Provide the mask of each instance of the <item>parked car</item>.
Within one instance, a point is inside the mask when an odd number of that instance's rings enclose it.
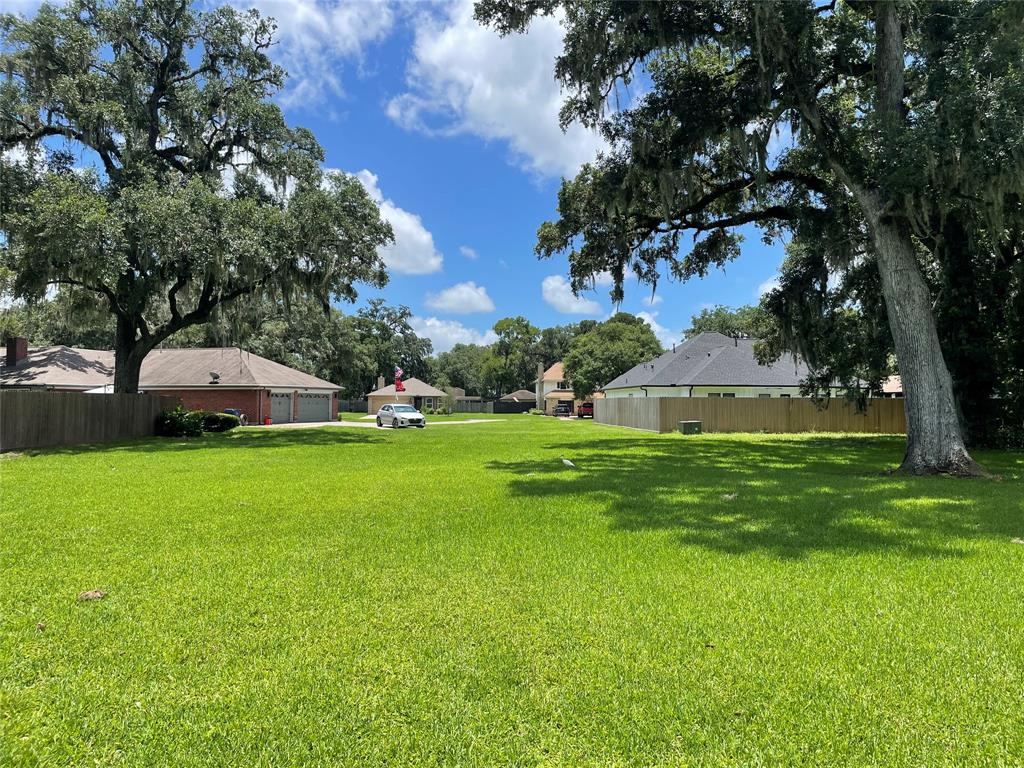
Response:
[[[423,429],[426,425],[425,416],[410,404],[387,404],[380,408],[376,417],[376,423],[378,427],[388,424],[393,428],[413,426]]]
[[[587,417],[594,418],[594,406],[593,402],[585,402],[581,403],[577,411],[577,418],[582,418]]]
[[[568,400],[561,400],[556,403],[554,414],[556,416],[571,416],[573,412],[573,402]]]
[[[235,408],[227,408],[222,412],[233,415],[239,418],[241,426],[246,426],[248,423],[247,415],[239,409]]]

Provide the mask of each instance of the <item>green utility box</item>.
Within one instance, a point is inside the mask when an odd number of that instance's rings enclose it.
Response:
[[[678,431],[685,435],[702,434],[702,422],[698,421],[678,421]]]

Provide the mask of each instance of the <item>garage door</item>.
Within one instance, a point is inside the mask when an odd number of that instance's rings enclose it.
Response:
[[[323,394],[314,394],[304,393],[298,395],[298,421],[303,422],[312,422],[329,421],[331,418],[330,414],[331,396]]]
[[[287,423],[291,421],[292,410],[291,405],[291,394],[271,394],[271,416],[273,423]]]

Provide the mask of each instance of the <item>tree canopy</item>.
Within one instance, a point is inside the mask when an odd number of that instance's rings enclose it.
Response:
[[[703,332],[717,332],[728,336],[764,339],[773,332],[773,317],[759,306],[745,305],[733,309],[723,305],[716,306],[702,308],[699,313],[691,317],[691,327],[683,331],[684,338],[689,338]]]
[[[350,176],[321,174],[322,151],[310,131],[288,126],[272,98],[284,83],[284,72],[267,58],[276,27],[257,12],[225,7],[199,12],[185,0],[157,0],[138,4],[99,0],[42,7],[32,19],[3,16],[0,99],[0,149],[24,148],[27,160],[19,162],[5,151],[2,170],[5,190],[0,199],[3,264],[14,273],[14,294],[34,301],[51,285],[68,285],[96,294],[115,318],[115,390],[136,391],[142,360],[150,350],[184,328],[208,321],[217,307],[247,295],[267,295],[287,302],[298,296],[314,298],[326,309],[328,302],[354,299],[358,281],[382,287],[387,278],[377,248],[391,241],[393,233],[360,183]],[[90,165],[74,168],[71,158],[80,156]],[[59,141],[74,154],[52,148]]]
[[[595,324],[592,329],[576,337],[564,359],[566,378],[571,382],[576,399],[588,399],[603,386],[640,363],[650,360],[663,352],[663,348],[649,325],[645,321],[630,314],[619,312],[605,322]]]
[[[748,2],[721,0],[698,3],[549,0],[479,0],[476,17],[506,33],[525,32],[533,15],[560,13],[566,29],[564,50],[554,67],[568,94],[562,113],[563,125],[576,120],[600,129],[610,148],[561,187],[557,220],[540,226],[538,254],[568,253],[573,288],[582,289],[601,271],[614,276],[613,297],[621,297],[623,276],[630,270],[644,283],[701,276],[738,255],[741,225],[756,223],[768,239],[787,231],[824,255],[818,279],[870,261],[878,274],[874,303],[883,302],[906,396],[908,438],[905,471],[971,473],[978,470],[965,448],[950,376],[939,340],[929,286],[917,255],[944,240],[937,225],[957,209],[967,209],[1002,247],[1007,225],[1019,210],[1024,173],[1024,91],[1021,87],[1024,6],[1010,2]],[[622,109],[610,114],[605,110],[640,71],[646,87]],[[784,336],[793,351],[814,352],[813,339]]]
[[[470,395],[479,396],[484,394],[482,375],[483,360],[491,353],[487,346],[461,343],[453,346],[450,350],[438,354],[431,364],[433,382],[436,387],[442,378],[451,386],[460,388]]]
[[[521,316],[514,316],[500,320],[492,327],[497,339],[481,362],[481,384],[487,393],[494,396],[500,396],[524,386],[536,377],[536,366],[539,361],[538,346],[541,331]]]

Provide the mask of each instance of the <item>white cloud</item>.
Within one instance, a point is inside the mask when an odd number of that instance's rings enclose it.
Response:
[[[273,17],[278,27],[276,42],[270,52],[271,57],[288,71],[286,89],[277,99],[286,107],[308,107],[320,105],[344,94],[341,74],[349,62],[361,65],[366,47],[387,37],[394,25],[395,14],[391,3],[386,0],[363,0],[341,3],[323,3],[311,0],[232,0],[232,4],[240,8],[257,8],[263,17]]]
[[[563,29],[555,18],[545,17],[534,20],[527,35],[511,35],[504,38],[473,20],[473,1],[462,0],[448,6],[442,15],[423,12],[414,18],[415,40],[407,77],[408,91],[393,98],[387,105],[388,116],[405,128],[446,135],[470,134],[507,143],[518,163],[541,176],[574,175],[580,165],[592,159],[603,143],[597,134],[574,123],[564,134],[559,127],[558,114],[564,97],[554,76],[554,59],[562,49]]]
[[[679,342],[679,334],[674,333],[666,327],[660,324],[657,320],[658,312],[652,312],[642,311],[635,314],[649,325],[664,348],[669,349],[674,344]]]
[[[653,307],[661,304],[664,300],[663,296],[655,294],[653,294],[642,297],[641,302],[644,306]]]
[[[394,272],[406,274],[426,274],[440,271],[444,258],[435,246],[432,234],[424,226],[420,217],[399,207],[392,201],[384,197],[376,175],[365,169],[354,174],[370,195],[379,205],[382,217],[390,223],[394,231],[395,241],[392,245],[381,248],[379,252],[386,265]]]
[[[24,145],[19,144],[7,149],[0,150],[0,156],[5,161],[13,165],[25,166],[29,163],[30,155],[28,148]],[[33,155],[39,160],[42,150],[40,146],[36,145],[33,149]]]
[[[552,275],[545,278],[542,282],[542,294],[545,301],[560,313],[584,315],[601,315],[603,311],[599,303],[591,299],[575,296],[568,281],[562,275]]]
[[[459,247],[459,252],[465,257],[472,260],[476,260],[478,258],[478,254],[474,248],[467,246],[463,245]]]
[[[488,345],[496,341],[497,337],[492,330],[478,331],[468,327],[457,321],[439,319],[435,317],[412,317],[411,322],[412,327],[419,336],[431,339],[435,353],[448,351],[456,344],[462,343],[467,344]]]
[[[759,284],[757,288],[757,298],[760,299],[765,294],[780,287],[779,278],[776,274]]]
[[[4,12],[26,17],[33,17],[41,4],[41,0],[5,0],[4,5]]]
[[[457,284],[443,290],[439,293],[428,295],[426,305],[437,311],[455,314],[465,314],[494,311],[495,307],[484,286],[479,286],[470,281]]]

